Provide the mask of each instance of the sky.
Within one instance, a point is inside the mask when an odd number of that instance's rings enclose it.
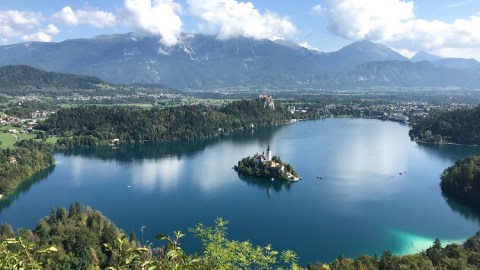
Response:
[[[99,35],[133,32],[156,35],[163,46],[174,46],[181,41],[181,33],[194,33],[215,34],[220,39],[243,37],[258,39],[289,39],[307,48],[324,52],[335,51],[352,42],[365,39],[384,44],[409,58],[420,50],[445,57],[475,58],[480,61],[480,0],[414,0],[410,1],[398,0],[253,0],[249,1],[233,0],[72,0],[0,0],[0,44],[4,45],[31,41],[60,42],[67,39],[87,38]]]

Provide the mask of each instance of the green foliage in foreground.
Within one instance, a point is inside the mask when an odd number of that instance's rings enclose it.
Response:
[[[298,260],[296,253],[289,251],[284,251],[280,253],[274,249],[269,245],[265,247],[255,246],[247,241],[241,242],[227,239],[227,222],[220,218],[217,218],[214,228],[206,227],[202,224],[198,224],[195,228],[189,230],[194,233],[195,237],[201,240],[203,247],[203,255],[200,259],[201,263],[197,269],[269,269],[285,267],[288,269],[297,269],[296,261]]]
[[[466,201],[473,204],[477,209],[480,205],[480,156],[471,156],[461,160],[457,161],[454,165],[444,170],[444,171],[441,177],[441,188],[444,193],[449,196],[452,196],[460,200]]]
[[[111,270],[142,269],[198,269],[202,270],[213,269],[302,269],[296,264],[298,256],[292,251],[276,251],[270,246],[254,246],[251,242],[231,240],[227,238],[227,221],[218,217],[213,228],[199,224],[189,231],[202,242],[202,254],[189,255],[185,253],[181,247],[180,239],[186,235],[177,230],[172,236],[158,235],[156,238],[162,246],[155,248],[143,245],[134,239],[128,237],[99,212],[75,202],[68,210],[61,208],[52,209],[49,216],[39,221],[34,230],[21,230],[15,234],[9,225],[0,225],[0,269],[107,269]],[[347,258],[341,257],[329,263],[318,262],[307,266],[309,270],[404,270],[456,269],[467,270],[480,269],[480,232],[461,245],[451,243],[443,248],[438,238],[429,249],[416,254],[397,256],[385,251],[381,257],[362,255],[355,258]]]
[[[411,138],[417,141],[429,143],[453,143],[473,145],[480,145],[480,105],[473,109],[464,109],[452,111],[434,111],[424,118],[413,118],[412,121],[413,126],[409,133]]]
[[[26,141],[27,140],[18,142],[15,149],[0,149],[0,195],[8,195],[16,189],[21,182],[36,173],[48,167],[53,165],[55,161],[51,152],[53,150],[53,146],[40,142],[36,142],[32,140]]]
[[[260,155],[256,154],[252,157],[248,157],[244,158],[235,165],[234,168],[237,172],[256,177],[267,179],[272,179],[270,178],[285,180],[289,180],[290,176],[297,177],[299,176],[292,166],[281,161],[281,159],[277,156],[272,157],[272,161],[273,161],[279,165],[274,167],[270,166],[270,162],[259,162],[259,156]],[[283,172],[281,168],[282,164],[284,168]]]
[[[262,247],[253,245],[247,241],[242,242],[227,239],[227,222],[218,217],[213,228],[200,224],[190,230],[203,243],[203,255],[191,255],[185,254],[180,245],[180,240],[185,234],[176,231],[173,236],[158,235],[157,238],[163,246],[158,248],[142,245],[134,239],[129,238],[100,213],[75,202],[68,210],[62,208],[53,209],[47,217],[39,221],[34,230],[23,230],[14,235],[9,225],[0,225],[0,269],[108,269],[112,270],[129,269],[261,269],[298,269],[296,264],[297,258],[296,254],[291,251],[278,252],[270,246]]]

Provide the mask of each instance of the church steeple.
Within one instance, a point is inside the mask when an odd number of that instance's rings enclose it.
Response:
[[[271,161],[272,159],[272,154],[271,149],[269,144],[267,150],[266,159],[267,161]]]

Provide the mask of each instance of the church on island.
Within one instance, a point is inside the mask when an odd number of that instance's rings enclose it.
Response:
[[[238,165],[233,167],[235,170],[241,173],[248,175],[272,180],[277,179],[281,180],[296,181],[300,180],[297,174],[291,165],[286,163],[282,162],[278,156],[273,156],[273,154],[270,145],[268,145],[267,151],[261,154],[257,153],[252,157],[247,157],[238,162]]]
[[[266,156],[264,151],[261,155],[258,155],[258,152],[257,154],[259,163],[260,162],[265,162],[272,161],[272,154],[271,149],[269,144],[267,150]]]

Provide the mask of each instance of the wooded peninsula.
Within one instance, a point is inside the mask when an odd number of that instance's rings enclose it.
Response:
[[[443,193],[447,195],[471,205],[476,209],[480,209],[480,156],[471,156],[458,161],[452,166],[444,170],[441,177],[441,183],[440,185]]]
[[[27,141],[20,141],[14,149],[6,148],[8,149],[0,149],[0,198],[10,195],[18,187],[22,181],[26,180],[34,174],[51,166],[55,163],[52,152],[53,152],[53,145],[48,144],[31,140]]]
[[[60,110],[38,126],[38,129],[43,130],[47,136],[55,136],[60,137],[57,143],[59,147],[69,148],[74,147],[104,145],[116,138],[121,143],[161,142],[159,141],[199,139],[228,134],[237,131],[247,129],[287,123],[291,118],[291,114],[279,105],[275,107],[273,98],[266,96],[259,99],[235,101],[223,106],[209,106],[199,105],[172,107],[164,109],[154,108],[148,110],[121,106],[82,106]]]
[[[451,143],[471,145],[480,145],[480,106],[478,106],[473,109],[459,109],[451,111],[432,111],[425,117],[412,118],[412,128],[409,132],[410,137],[417,142],[432,143]]]

